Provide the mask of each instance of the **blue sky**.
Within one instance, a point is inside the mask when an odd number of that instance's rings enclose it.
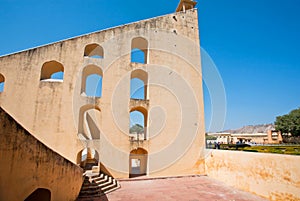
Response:
[[[223,80],[226,92],[227,102],[225,128],[236,128],[246,125],[270,123],[274,122],[276,116],[284,114],[300,106],[300,38],[300,0],[199,0],[197,6],[199,14],[201,45],[211,57],[216,65]],[[100,0],[70,1],[47,1],[29,0],[25,1],[13,0],[0,0],[0,55],[8,54],[14,52],[99,30],[157,16],[171,13],[175,10],[179,0],[125,1],[121,0],[109,1]],[[208,129],[210,118],[210,101],[208,93],[205,89],[205,103],[206,123]]]

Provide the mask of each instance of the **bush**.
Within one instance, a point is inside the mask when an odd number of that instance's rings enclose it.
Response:
[[[300,146],[256,146],[252,147],[247,147],[242,150],[245,151],[258,152],[267,153],[286,154],[293,155],[300,155]]]
[[[206,136],[206,140],[216,140],[217,138],[218,137],[212,136]]]
[[[283,143],[296,144],[300,144],[300,137],[293,137],[283,136]]]

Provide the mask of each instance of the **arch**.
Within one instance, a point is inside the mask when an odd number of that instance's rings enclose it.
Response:
[[[130,85],[130,97],[131,99],[144,100],[146,99],[145,94],[146,94],[145,89],[145,85],[143,81],[141,79],[137,78],[133,78],[132,80],[131,78]]]
[[[50,201],[51,199],[51,191],[49,189],[39,188],[37,189],[33,192],[25,199],[23,200],[26,201]]]
[[[94,167],[92,166],[99,166],[100,162],[99,158],[99,154],[95,149],[91,148],[86,148],[78,152],[77,156],[77,160],[76,163],[82,168],[86,170],[90,170]]]
[[[134,149],[129,153],[132,154],[148,154],[147,150],[144,149],[139,147],[140,148]]]
[[[145,71],[141,69],[137,69],[131,72],[130,91],[130,97],[133,99],[141,99],[146,100],[148,97],[148,73]]]
[[[147,175],[148,156],[148,152],[144,149],[142,148],[138,148],[131,151],[129,157],[129,176],[130,178],[135,177],[146,175]]]
[[[131,44],[131,62],[147,64],[148,62],[148,42],[145,38],[141,37],[136,37],[132,39]]]
[[[104,52],[103,47],[98,44],[94,43],[90,44],[89,44],[85,46],[84,55],[84,57],[99,58],[104,58]]]
[[[4,91],[5,79],[5,78],[0,72],[0,93]]]
[[[81,90],[81,94],[86,96],[93,97],[102,97],[102,88],[103,72],[101,68],[95,65],[89,65],[85,67],[84,68],[82,72]]]
[[[139,106],[137,107],[135,107],[130,110],[130,113],[136,111],[137,111],[143,114],[144,118],[144,125],[145,129],[147,126],[148,112],[146,108]]]
[[[99,124],[102,120],[101,112],[100,108],[94,105],[85,105],[80,108],[79,113],[78,129],[78,133],[82,134],[86,139],[94,140],[96,139],[100,139],[100,126]]]
[[[135,107],[130,110],[130,117],[129,133],[136,133],[138,138],[138,139],[145,140],[147,139],[147,135],[148,119],[148,111],[144,107],[138,106],[139,107]],[[143,125],[137,125],[137,123],[133,124],[132,125],[133,119],[132,121],[133,116],[132,113],[134,112],[136,111],[142,114],[143,115],[143,119],[140,119],[136,121],[138,122],[143,120]],[[143,131],[132,131],[135,130],[139,130],[140,128],[138,127],[143,126]],[[137,128],[133,128],[134,125]],[[136,117],[139,118],[141,117]],[[143,136],[140,136],[141,135]]]
[[[58,80],[63,80],[64,74],[64,68],[62,64],[54,60],[46,62],[42,65],[40,80],[49,80],[47,79],[55,80],[60,81]]]
[[[134,111],[130,112],[130,126],[129,133],[132,134],[138,134],[138,135],[146,133],[145,132],[144,116],[141,112],[137,111]]]

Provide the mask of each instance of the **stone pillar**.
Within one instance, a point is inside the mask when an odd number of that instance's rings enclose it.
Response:
[[[267,132],[268,140],[268,144],[269,144],[273,143],[272,134],[272,130],[268,130]]]
[[[278,137],[277,139],[279,144],[282,144],[283,140],[282,136],[281,131],[277,131]]]

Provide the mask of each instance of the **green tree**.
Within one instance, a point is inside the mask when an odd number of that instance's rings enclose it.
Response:
[[[135,133],[140,134],[144,133],[144,127],[143,126],[139,124],[136,124],[132,126],[129,131],[131,133]]]
[[[281,116],[276,117],[275,126],[276,129],[280,131],[284,134],[290,134],[293,136],[300,136],[300,108],[293,110],[288,114]]]

